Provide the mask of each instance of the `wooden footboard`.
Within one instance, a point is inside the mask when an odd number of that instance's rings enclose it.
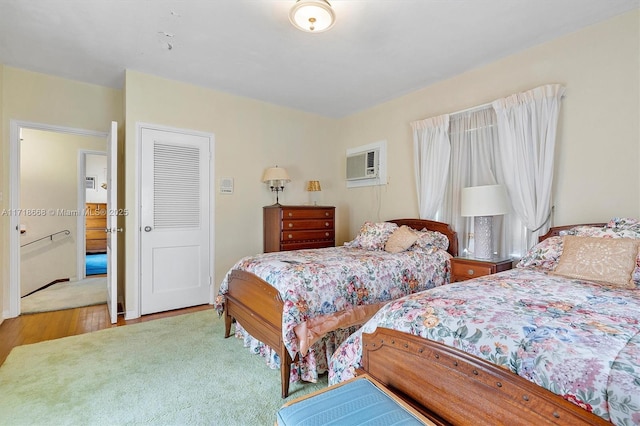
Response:
[[[363,334],[363,370],[405,398],[408,402],[438,423],[453,424],[496,425],[500,424],[523,425],[562,424],[567,425],[611,425],[607,421],[520,377],[514,373],[466,353],[430,340],[389,329],[379,328],[372,334]]]
[[[279,293],[275,288],[253,274],[244,271],[233,270],[230,277],[225,306],[225,337],[230,337],[232,321],[234,317],[250,335],[267,345],[277,353],[280,358],[281,384],[282,398],[288,397],[291,365],[293,361],[285,346],[281,331],[282,327],[283,302]]]
[[[281,364],[282,398],[288,397],[291,364],[298,358],[298,354],[292,359],[285,346],[282,335],[282,326],[283,302],[279,293],[275,288],[254,274],[239,270],[232,270],[229,279],[225,305],[225,337],[229,337],[231,333],[231,327],[233,319],[239,322],[246,331],[253,337],[272,348],[280,357]],[[395,223],[399,226],[406,225],[418,230],[427,229],[440,232],[446,235],[450,242],[448,252],[455,257],[458,249],[457,240],[457,235],[448,224],[428,220],[416,219],[397,219],[389,221]]]

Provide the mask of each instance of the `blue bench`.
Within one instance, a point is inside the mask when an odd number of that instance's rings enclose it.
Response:
[[[434,424],[396,397],[396,396],[383,386],[374,382],[370,377],[364,375],[343,383],[297,399],[286,404],[277,413],[277,426],[361,425],[417,425]]]

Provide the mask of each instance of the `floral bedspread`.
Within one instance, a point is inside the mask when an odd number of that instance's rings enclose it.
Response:
[[[329,384],[335,384],[353,377],[355,368],[360,366],[362,332],[371,333],[378,327],[391,328],[437,341],[462,350],[508,369],[617,425],[640,424],[640,291],[605,286],[585,281],[572,280],[532,269],[519,268],[465,282],[457,283],[414,294],[389,303],[337,348],[329,362]]]
[[[260,277],[279,291],[284,302],[282,331],[285,344],[293,358],[299,351],[299,343],[294,330],[296,326],[315,317],[338,313],[355,306],[386,302],[413,293],[448,283],[450,275],[449,254],[440,248],[429,251],[409,251],[393,254],[380,250],[368,250],[341,246],[321,249],[288,251],[261,254],[241,259],[229,271],[221,284],[215,307],[221,315],[230,273],[234,269],[246,270]],[[326,371],[327,361],[334,348],[356,328],[349,330],[339,330],[315,343],[292,370],[291,381],[299,379],[315,382],[318,374]],[[244,333],[241,325],[236,327],[236,336],[245,338],[245,346],[249,346],[253,352],[265,356],[272,368],[279,368],[279,359],[269,348]]]

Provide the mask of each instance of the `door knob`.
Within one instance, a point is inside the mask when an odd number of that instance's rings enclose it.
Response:
[[[144,230],[146,231],[144,232],[149,232],[153,229],[152,228],[151,226],[145,226]]]

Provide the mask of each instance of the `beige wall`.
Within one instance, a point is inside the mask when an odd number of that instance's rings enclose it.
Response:
[[[57,279],[77,279],[77,242],[84,239],[84,235],[78,232],[78,218],[83,219],[78,208],[78,158],[80,150],[101,151],[106,150],[106,140],[102,138],[26,129],[22,133],[20,156],[21,163],[20,208],[32,210],[31,214],[23,214],[19,222],[26,227],[26,232],[19,237],[21,245],[60,231],[69,230],[70,235],[59,234],[51,240],[42,240],[26,246],[20,250],[21,269],[20,290],[21,297]]]
[[[556,155],[553,223],[557,225],[606,220],[614,216],[640,217],[640,106],[640,31],[640,12],[636,10],[608,21],[530,49],[346,118],[338,124],[339,142],[336,146],[333,161],[344,163],[345,149],[383,139],[388,140],[389,184],[383,187],[347,189],[341,184],[339,199],[349,206],[347,211],[340,210],[342,230],[354,234],[364,220],[388,219],[400,216],[416,216],[418,212],[414,175],[410,122],[483,104],[508,95],[549,83],[560,83],[566,87],[566,98],[562,101]],[[339,171],[344,179],[343,166]]]
[[[5,133],[4,92],[4,65],[0,64],[0,164],[2,164],[2,172],[0,172],[0,194],[2,194],[0,201],[0,208],[6,208],[6,202],[4,201],[8,196],[6,184],[8,174],[6,166],[6,159],[9,153],[5,148],[5,142],[6,138]],[[8,307],[5,309],[6,289],[8,285],[8,262],[4,259],[8,259],[8,238],[4,230],[8,227],[8,220],[0,216],[0,323],[5,319]]]
[[[123,122],[123,104],[122,91],[83,83],[9,67],[3,66],[0,73],[1,107],[2,118],[0,126],[2,130],[0,148],[0,190],[3,194],[0,209],[9,208],[9,174],[10,120],[38,123],[93,131],[106,132],[112,120]],[[9,276],[9,216],[0,216],[0,289],[0,301],[4,316],[8,312]]]
[[[106,153],[103,155],[95,155],[91,154],[86,156],[86,176],[92,176],[96,178],[95,183],[95,189],[87,188],[85,194],[85,201],[88,203],[107,203],[107,197],[106,180],[107,158]],[[106,151],[106,146],[101,150]]]
[[[568,89],[561,111],[556,169],[554,224],[605,220],[614,215],[640,217],[640,177],[637,165],[640,160],[639,11],[633,12],[509,57],[338,121],[128,70],[124,92],[0,66],[1,122],[2,131],[0,188],[4,195],[1,208],[7,208],[8,194],[9,119],[14,119],[105,131],[110,120],[127,121],[119,140],[122,150],[120,184],[122,199],[132,214],[121,219],[126,231],[120,252],[128,258],[135,256],[132,230],[136,229],[137,215],[134,208],[136,172],[136,122],[142,122],[213,133],[215,137],[215,283],[217,287],[226,271],[238,258],[262,251],[262,206],[274,203],[274,197],[260,181],[263,170],[275,164],[287,168],[293,180],[280,199],[284,205],[308,202],[303,183],[313,178],[322,181],[321,203],[337,206],[337,243],[351,239],[363,221],[417,216],[410,122],[469,107],[548,83],[561,83]],[[346,149],[382,140],[388,143],[388,185],[376,187],[345,189]],[[0,255],[2,266],[0,303],[7,310],[8,266],[8,217],[0,217]],[[126,261],[127,311],[138,305],[136,271]],[[235,191],[231,196],[218,194],[219,178],[234,177]]]
[[[275,203],[275,197],[260,180],[265,169],[276,165],[286,168],[292,180],[280,197],[281,204],[299,204],[308,202],[308,194],[304,190],[304,184],[311,179],[320,180],[323,188],[322,201],[331,204],[335,204],[334,190],[341,182],[339,167],[334,161],[335,122],[330,119],[194,86],[132,71],[126,71],[126,145],[125,149],[126,199],[127,206],[135,205],[134,183],[138,165],[136,161],[136,123],[146,123],[212,133],[215,141],[215,180],[213,184],[215,200],[215,266],[214,282],[216,289],[227,271],[239,258],[262,251],[262,207]],[[126,293],[127,311],[131,313],[138,308],[137,273],[132,263],[127,263],[126,277],[127,287]],[[138,219],[136,209],[130,208],[130,215],[125,218],[125,236],[127,253],[133,252],[135,234],[130,230],[135,230]],[[220,177],[234,178],[234,194],[222,195],[218,191]]]

